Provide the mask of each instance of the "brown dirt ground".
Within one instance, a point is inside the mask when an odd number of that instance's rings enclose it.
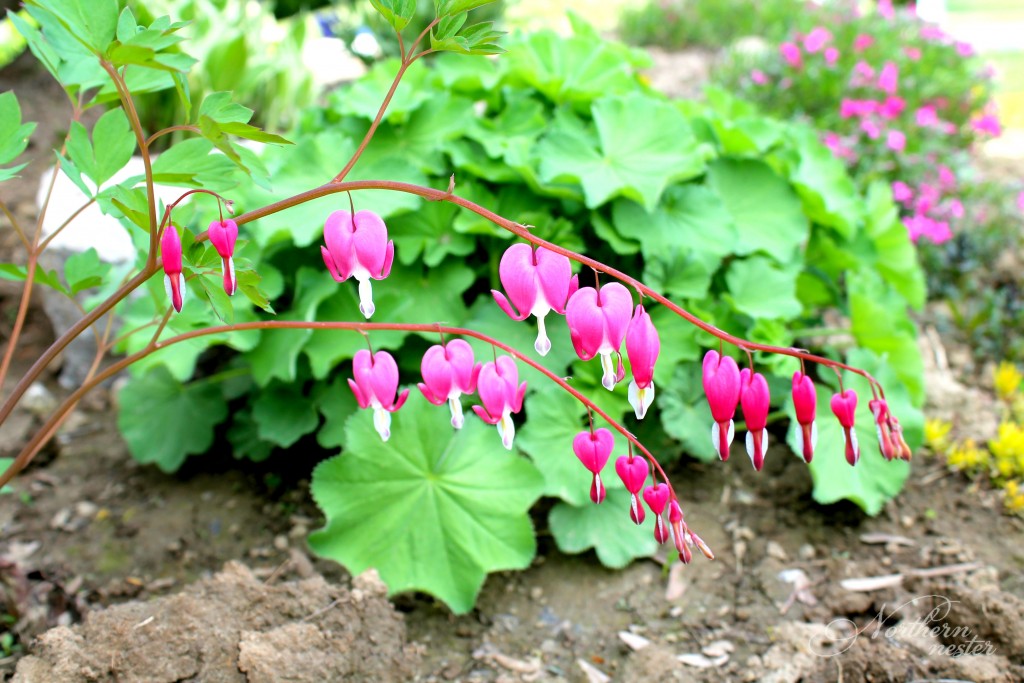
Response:
[[[424,595],[399,596],[385,603],[372,576],[353,579],[336,564],[309,557],[303,538],[321,522],[304,479],[316,454],[290,473],[250,466],[241,473],[227,455],[211,453],[172,477],[133,463],[118,436],[107,395],[101,394],[64,427],[53,448],[0,499],[0,597],[3,610],[0,675],[23,682],[106,681],[318,681],[349,680],[561,681],[640,680],[787,682],[948,680],[1005,682],[1024,681],[1024,523],[1002,514],[996,494],[920,459],[907,490],[878,517],[869,520],[852,505],[817,506],[810,501],[811,482],[805,467],[783,451],[772,451],[765,471],[757,475],[739,459],[725,464],[676,466],[675,476],[688,496],[688,520],[718,552],[717,561],[685,567],[643,560],[620,572],[603,569],[592,554],[567,556],[555,550],[539,513],[540,553],[530,570],[489,576],[474,612],[458,618]],[[51,88],[41,84],[22,100],[28,118],[41,118],[51,134],[67,124]],[[10,451],[37,418],[22,411],[2,431],[0,450]],[[866,592],[847,591],[840,580],[904,574],[890,586]],[[35,350],[50,334],[41,315],[32,315],[25,344]],[[33,189],[26,185],[3,198],[31,218]],[[16,289],[0,289],[0,319],[10,320]],[[6,225],[0,232],[0,258],[9,256],[13,233]],[[650,644],[634,652],[622,638],[625,631]],[[783,570],[802,570],[800,586],[779,579]],[[3,72],[0,90],[26,75]],[[958,566],[958,570],[929,576],[925,569]]]

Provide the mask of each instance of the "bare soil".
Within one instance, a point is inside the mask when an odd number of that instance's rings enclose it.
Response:
[[[764,473],[756,474],[740,459],[710,466],[683,460],[673,472],[687,500],[688,521],[716,551],[718,559],[685,567],[655,557],[620,571],[604,570],[593,555],[567,556],[553,548],[541,510],[535,518],[541,549],[530,570],[489,576],[473,613],[458,617],[425,595],[401,595],[386,601],[374,576],[352,578],[336,564],[309,556],[304,537],[321,523],[304,479],[321,452],[302,452],[297,462],[240,467],[221,449],[194,460],[173,477],[132,461],[118,435],[109,398],[103,391],[63,427],[52,448],[0,498],[0,676],[26,683],[89,681],[387,681],[765,681],[772,682],[937,680],[1007,682],[1024,680],[1024,523],[1003,513],[996,493],[919,459],[907,490],[874,519],[850,505],[818,506],[811,501],[811,478],[800,461],[782,450],[771,451]],[[44,121],[45,136],[60,132],[68,114],[53,106],[62,96],[41,80],[4,70],[0,89],[17,80],[27,118]],[[20,409],[0,432],[0,455],[9,454],[39,420],[33,412]],[[44,316],[33,309],[20,368],[50,335]],[[20,216],[33,217],[29,181],[3,191]],[[0,288],[0,320],[10,321],[18,288]],[[0,261],[9,259],[16,241],[6,224],[0,231]],[[851,590],[850,579],[874,579],[868,590]],[[50,375],[45,384],[60,394]]]

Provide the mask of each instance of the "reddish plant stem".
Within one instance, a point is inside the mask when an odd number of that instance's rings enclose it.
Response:
[[[148,266],[121,287],[109,298],[87,314],[62,335],[37,359],[18,383],[11,394],[0,408],[0,425],[9,416],[18,401],[32,383],[66,346],[139,286],[160,268],[155,263],[152,267]]]
[[[566,381],[539,363],[511,347],[485,334],[470,329],[433,324],[278,321],[271,320],[224,325],[190,331],[162,341],[157,340],[159,331],[145,348],[111,365],[74,391],[21,451],[13,463],[0,477],[0,488],[7,483],[28,464],[66,415],[88,391],[135,362],[163,348],[198,337],[221,333],[260,329],[350,330],[366,335],[372,331],[435,332],[474,338],[501,349],[517,360],[535,369],[580,401],[590,412],[598,415],[641,451],[672,491],[672,497],[676,496],[668,477],[652,453],[628,430]]]
[[[450,192],[397,181],[366,180],[340,183],[330,183],[241,215],[235,220],[239,226],[285,209],[339,192],[379,189],[409,193],[433,201],[447,201],[473,212],[531,243],[567,257],[583,265],[611,276],[630,286],[642,295],[653,299],[700,329],[727,343],[746,351],[757,351],[787,356],[833,368],[845,370],[864,377],[873,385],[881,388],[877,380],[868,372],[850,365],[790,347],[782,347],[752,342],[730,334],[695,316],[635,278],[602,263],[532,235],[527,227],[504,218],[489,210]],[[196,241],[206,239],[205,232]]]
[[[26,278],[14,324],[0,366],[0,394],[6,378],[27,314],[31,298],[38,258],[38,252],[30,249],[26,269]]]

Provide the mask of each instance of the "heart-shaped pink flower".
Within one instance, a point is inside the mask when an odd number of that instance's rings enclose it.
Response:
[[[739,401],[741,387],[739,370],[735,360],[727,356],[722,356],[716,351],[712,350],[707,352],[703,360],[702,374],[705,393],[716,424],[712,426],[712,442],[721,460],[726,461],[729,456],[729,449],[734,436],[734,420],[735,410]]]
[[[643,498],[655,516],[655,522],[654,537],[659,544],[667,542],[669,533],[662,514],[669,501],[670,495],[670,489],[665,483],[660,483],[645,488],[643,492]]]
[[[585,362],[600,354],[603,371],[602,384],[608,390],[614,389],[615,384],[625,376],[621,360],[620,349],[630,322],[632,310],[632,296],[624,286],[617,282],[605,285],[598,290],[592,287],[581,288],[571,296],[566,307],[566,316],[572,343],[579,357]],[[612,354],[619,355],[619,364],[616,372]]]
[[[550,351],[551,343],[545,331],[545,317],[550,311],[564,315],[567,299],[578,289],[578,278],[572,275],[570,262],[567,257],[543,248],[535,248],[530,244],[518,243],[510,246],[502,256],[499,266],[499,276],[508,297],[493,289],[492,294],[499,307],[514,320],[523,320],[531,314],[537,318],[538,328],[535,350],[543,357]]]
[[[792,395],[797,421],[801,428],[796,431],[798,445],[797,449],[807,463],[811,462],[817,441],[816,412],[817,401],[815,385],[808,376],[799,371],[793,374],[792,387]]]
[[[644,508],[638,497],[647,479],[649,472],[648,462],[643,457],[622,456],[616,460],[616,472],[631,495],[630,512],[631,519],[638,525],[642,524],[645,518]]]
[[[443,345],[435,345],[428,349],[421,362],[421,373],[425,381],[417,385],[427,400],[436,406],[448,401],[452,416],[451,423],[458,430],[464,425],[464,419],[460,398],[462,394],[474,393],[481,366],[474,363],[474,356],[471,346],[463,339],[455,339]]]
[[[593,474],[590,495],[593,502],[599,504],[606,498],[606,491],[600,476],[600,472],[606,464],[614,447],[614,438],[610,431],[604,428],[599,428],[593,431],[585,431],[577,434],[573,442],[573,449],[580,462]]]
[[[851,466],[856,465],[860,456],[859,446],[854,423],[857,404],[857,395],[852,389],[848,389],[832,396],[830,404],[833,412],[839,421],[843,429],[846,459]]]

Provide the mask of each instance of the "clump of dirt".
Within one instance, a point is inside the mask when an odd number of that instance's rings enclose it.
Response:
[[[190,680],[208,683],[267,683],[280,680],[280,672],[288,672],[288,681],[315,683],[354,680],[396,681],[409,679],[419,660],[418,649],[406,642],[404,621],[386,599],[386,589],[374,573],[355,578],[352,591],[330,584],[319,576],[270,586],[260,581],[242,564],[229,561],[223,571],[172,596],[145,602],[130,602],[89,614],[81,625],[55,628],[40,636],[32,654],[19,661],[14,683],[132,682],[161,683]]]

